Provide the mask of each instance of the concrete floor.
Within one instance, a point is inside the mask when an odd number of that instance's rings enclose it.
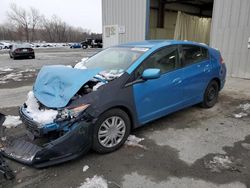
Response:
[[[218,104],[214,107],[210,109],[203,109],[198,106],[194,106],[172,114],[153,122],[132,132],[135,136],[146,139],[140,143],[146,148],[126,146],[117,151],[106,155],[101,155],[91,152],[84,156],[76,160],[56,166],[40,170],[25,166],[13,161],[7,160],[9,164],[16,173],[16,179],[12,181],[7,181],[0,177],[0,187],[78,187],[84,182],[86,178],[90,178],[96,175],[101,176],[108,181],[109,187],[149,187],[179,187],[218,187],[222,188],[233,187],[250,187],[250,148],[248,147],[250,143],[250,109],[246,110],[247,116],[238,119],[233,116],[243,111],[240,107],[241,104],[250,104],[250,81],[241,79],[232,78],[228,78],[224,89],[220,94]],[[46,50],[42,50],[37,53],[37,59],[33,60],[10,60],[6,54],[0,54],[0,67],[6,67],[14,68],[13,72],[16,72],[28,69],[35,69],[35,71],[27,71],[24,75],[33,73],[31,77],[21,77],[21,81],[17,81],[11,80],[6,83],[0,84],[0,112],[7,114],[17,115],[17,107],[24,102],[28,91],[32,88],[32,83],[37,72],[42,65],[47,64],[58,64],[73,65],[83,57],[94,53],[94,49],[89,51],[64,49],[51,52]],[[226,165],[216,164],[215,157],[222,159],[229,159],[231,162]],[[89,169],[83,173],[83,165],[88,165]],[[0,78],[6,74],[0,74]],[[20,130],[17,127],[14,132]]]

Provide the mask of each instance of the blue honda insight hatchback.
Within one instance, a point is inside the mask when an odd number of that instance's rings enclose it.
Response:
[[[36,146],[37,150],[33,154],[32,160],[21,159],[7,153],[10,157],[25,163],[32,164],[39,167],[54,164],[73,159],[91,148],[100,153],[112,152],[123,145],[132,129],[142,126],[149,122],[195,104],[199,104],[206,109],[212,107],[217,103],[218,94],[225,84],[226,68],[219,51],[202,44],[188,41],[166,40],[154,40],[124,44],[108,48],[91,57],[80,66],[74,68],[63,66],[44,66],[39,73],[33,88],[34,96],[43,111],[52,110],[58,112],[55,118],[46,123],[42,123],[33,118],[26,102],[20,109],[20,114],[29,131],[36,138],[45,137],[53,133],[58,135],[45,146]]]

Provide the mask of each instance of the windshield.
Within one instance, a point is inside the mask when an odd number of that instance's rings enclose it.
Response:
[[[147,48],[141,48],[121,47],[112,47],[114,48],[109,48],[105,50],[104,50],[85,61],[84,66],[86,66],[86,68],[101,68],[106,71],[115,70],[122,70],[124,71],[135,61],[144,53],[149,49]]]

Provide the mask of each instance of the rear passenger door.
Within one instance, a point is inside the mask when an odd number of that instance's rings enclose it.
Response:
[[[181,52],[181,56],[183,71],[183,93],[184,97],[185,105],[192,105],[201,102],[203,99],[203,95],[211,76],[211,72],[212,66],[210,62],[209,54],[208,49],[205,48],[200,46],[192,45],[182,45]]]

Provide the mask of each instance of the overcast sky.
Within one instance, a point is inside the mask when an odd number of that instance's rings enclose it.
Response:
[[[56,15],[69,24],[77,27],[79,26],[83,28],[89,29],[93,32],[102,32],[102,24],[101,19],[102,21],[101,10],[101,0],[0,0],[0,25],[7,21],[6,13],[9,9],[9,5],[14,2],[18,6],[25,8],[33,7],[39,10],[43,14],[47,17],[54,15]]]

